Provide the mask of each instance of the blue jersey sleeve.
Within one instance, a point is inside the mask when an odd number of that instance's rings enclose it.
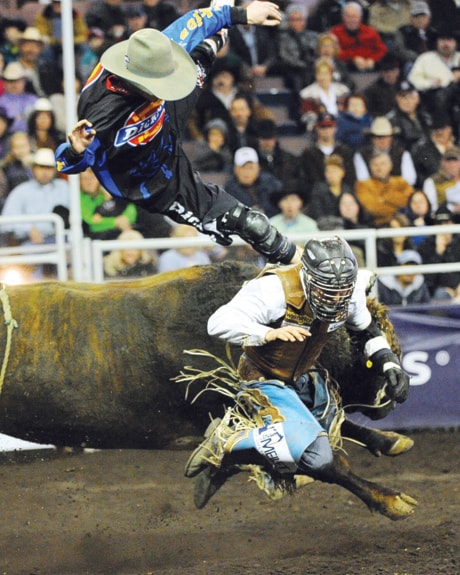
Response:
[[[79,161],[73,163],[66,158],[65,152],[71,146],[68,142],[60,144],[57,148],[55,154],[57,172],[68,174],[77,174],[91,167],[95,164],[95,149],[99,146],[99,142],[96,137],[89,148],[87,148]]]
[[[231,17],[231,10],[230,6],[225,5],[218,9],[206,8],[193,10],[188,12],[176,20],[163,31],[166,36],[180,45],[189,53],[203,40],[215,34],[223,28],[228,28],[232,26]]]

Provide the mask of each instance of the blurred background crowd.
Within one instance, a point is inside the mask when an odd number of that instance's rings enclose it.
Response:
[[[229,32],[229,42],[221,52],[188,124],[184,146],[196,169],[243,202],[263,210],[280,231],[288,234],[332,230],[460,224],[460,3],[453,0],[412,1],[408,0],[345,1],[341,0],[279,0],[284,22],[278,27],[234,26]],[[67,180],[56,173],[53,152],[66,138],[65,103],[63,75],[61,0],[47,2],[4,0],[0,7],[0,206],[3,217],[57,212],[67,223],[70,198]],[[76,98],[104,49],[144,27],[163,29],[188,9],[206,7],[209,2],[160,0],[81,0],[73,3]],[[80,175],[82,226],[84,236],[99,239],[128,239],[193,236],[198,233],[110,196],[88,170]],[[211,250],[191,247],[157,253],[132,250],[115,251],[105,258],[105,273],[108,278],[140,276],[224,259],[230,255],[224,248]],[[378,266],[386,266],[460,261],[460,237],[450,232],[378,240]],[[379,295],[388,304],[424,303],[441,300],[456,300],[460,295],[460,272],[433,274],[406,274],[379,278]],[[19,224],[1,225],[1,246],[53,242],[49,225]],[[230,256],[259,262],[255,253],[247,246]],[[366,265],[363,244],[353,243],[360,265]]]

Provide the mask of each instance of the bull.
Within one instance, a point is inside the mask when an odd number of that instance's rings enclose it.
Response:
[[[223,399],[216,394],[204,393],[192,404],[186,397],[185,384],[171,381],[183,370],[185,359],[183,351],[192,348],[204,349],[218,358],[225,355],[224,344],[207,336],[206,325],[208,316],[236,293],[243,282],[255,276],[258,269],[249,264],[229,262],[223,264],[195,267],[132,281],[103,284],[56,282],[2,288],[1,295],[5,325],[0,337],[3,360],[0,373],[0,432],[34,442],[80,447],[164,449],[192,446],[185,438],[197,442],[209,420],[209,413],[222,407]],[[381,384],[372,378],[358,360],[348,335],[341,329],[336,333],[322,353],[320,361],[340,383],[344,404],[371,403]],[[370,507],[395,520],[411,513],[413,504],[401,505],[401,494],[360,479],[347,470],[338,482],[352,491]],[[376,432],[364,442],[373,453],[388,452],[388,441],[393,446],[393,438],[382,432]],[[206,371],[209,367],[210,358],[198,356],[193,359],[195,368]],[[384,416],[386,407],[368,412],[373,417]],[[385,315],[380,306],[376,305],[373,313]],[[359,429],[352,428],[350,435],[359,434]],[[391,333],[392,345],[397,347],[397,341]]]

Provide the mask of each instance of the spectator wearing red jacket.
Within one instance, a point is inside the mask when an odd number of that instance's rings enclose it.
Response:
[[[342,8],[342,23],[331,28],[330,32],[336,36],[338,40],[340,48],[338,58],[344,61],[348,66],[351,71],[367,72],[372,71],[378,67],[378,63],[387,52],[388,49],[376,29],[370,26],[363,24],[362,20],[363,14],[362,6],[357,2],[349,2]]]

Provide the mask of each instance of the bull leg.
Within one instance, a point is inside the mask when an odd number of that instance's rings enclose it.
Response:
[[[344,439],[348,438],[362,443],[372,454],[378,457],[382,455],[392,456],[396,456],[406,452],[411,449],[414,443],[410,437],[390,431],[383,431],[359,425],[347,419],[342,423],[341,432]]]
[[[414,513],[417,501],[411,497],[405,494],[364,479],[358,476],[353,473],[347,460],[343,455],[335,455],[332,462],[321,468],[317,468],[309,471],[308,474],[315,479],[328,483],[340,485],[355,495],[365,503],[372,512],[377,512],[393,520],[399,520],[407,518]]]

